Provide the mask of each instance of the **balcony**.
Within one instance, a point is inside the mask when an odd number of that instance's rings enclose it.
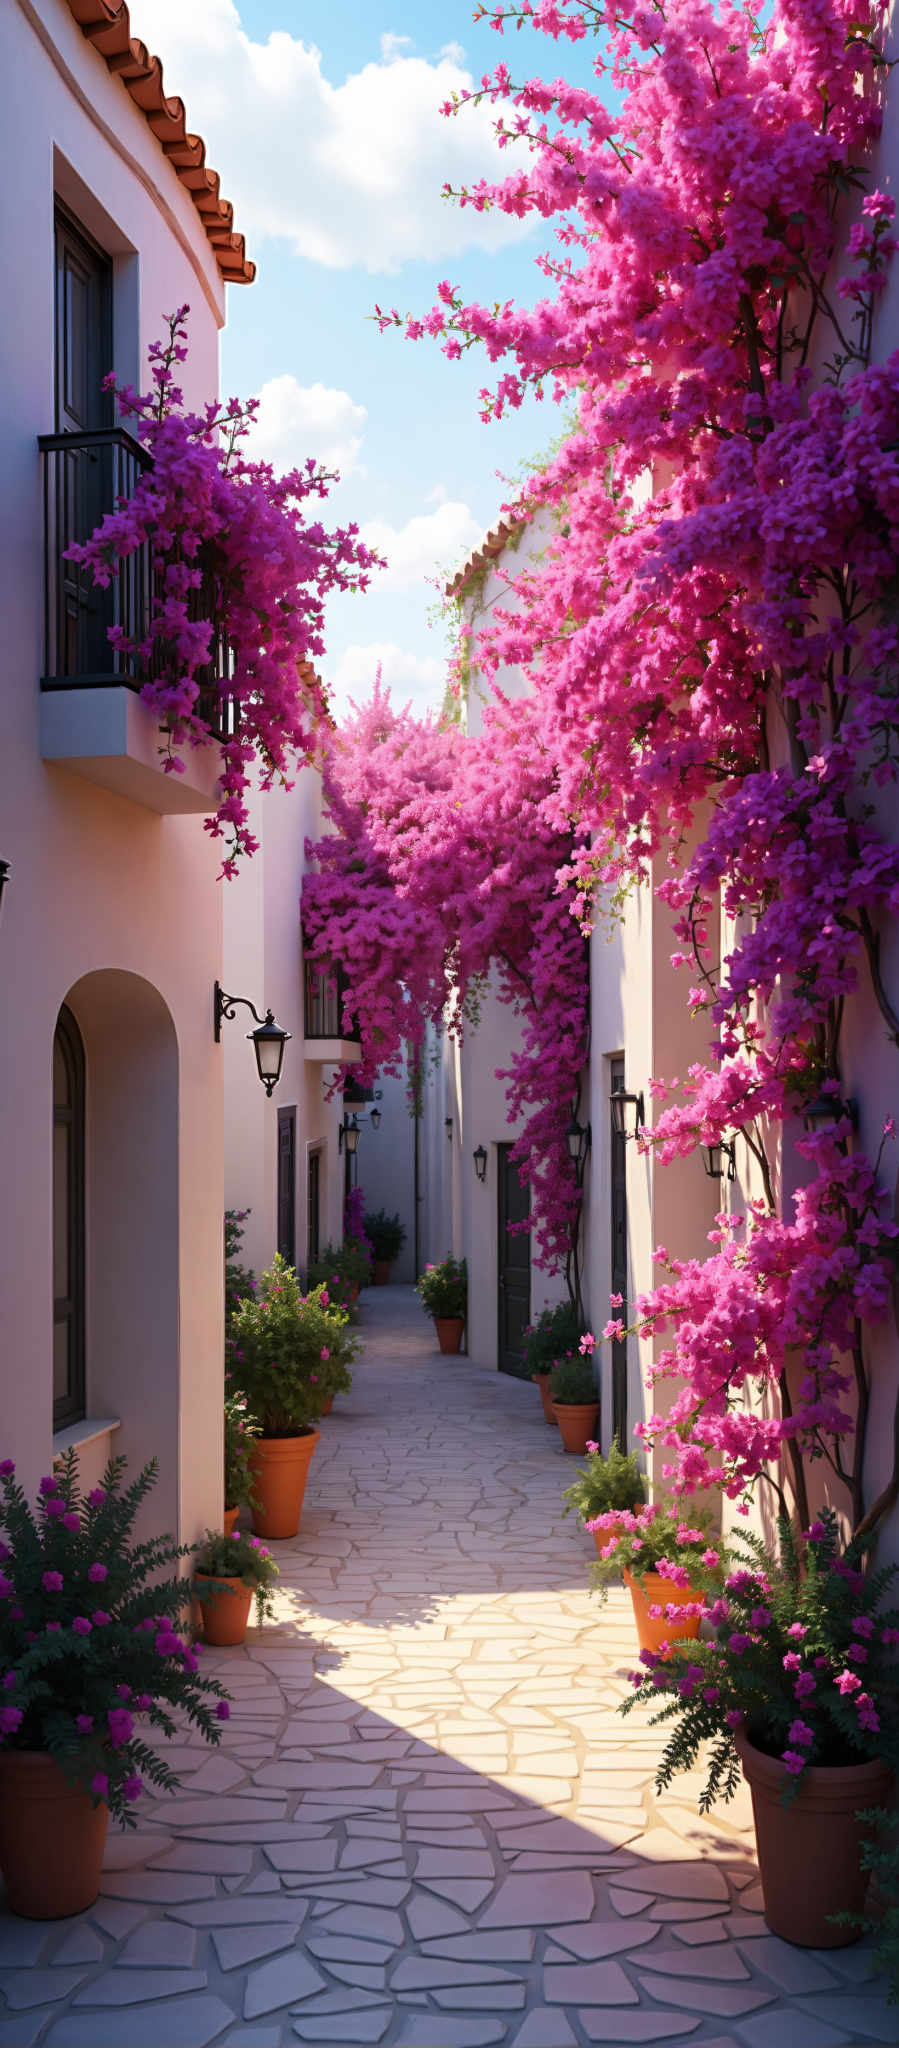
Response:
[[[306,962],[304,972],[304,1058],[324,1064],[345,1065],[358,1064],[362,1055],[358,1030],[345,1034],[342,1023],[344,1004],[345,978],[341,969],[328,970],[312,962]]]
[[[44,669],[40,684],[40,742],[42,759],[162,814],[206,814],[215,809],[220,763],[217,747],[183,750],[184,774],[164,773],[160,723],[138,694],[154,672],[136,657],[110,646],[107,630],[115,624],[138,641],[144,637],[150,612],[151,568],[148,545],[123,562],[109,589],[96,589],[89,574],[64,556],[71,543],[87,541],[105,513],[130,496],[152,458],[125,429],[115,428],[87,433],[57,434],[38,437],[43,479],[45,584]],[[215,645],[197,705],[213,739],[224,741],[236,731],[239,720],[238,700],[219,686],[231,674],[228,645]],[[197,616],[205,616],[203,589],[196,592]]]

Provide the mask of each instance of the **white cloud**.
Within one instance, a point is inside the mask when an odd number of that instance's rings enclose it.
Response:
[[[460,66],[464,63],[466,54],[463,46],[457,41],[451,40],[442,46],[438,55]]]
[[[387,560],[387,569],[378,573],[376,586],[379,591],[409,589],[439,571],[448,572],[458,566],[481,537],[481,530],[467,504],[447,499],[429,513],[414,516],[400,530],[379,519],[364,523],[361,530],[364,541]]]
[[[359,264],[371,272],[394,272],[408,259],[444,259],[472,246],[494,249],[529,232],[529,225],[493,211],[462,210],[440,197],[442,186],[507,175],[513,164],[496,146],[491,108],[470,108],[458,119],[444,120],[438,110],[454,91],[472,85],[458,45],[446,45],[435,63],[406,52],[402,37],[384,36],[381,57],[335,85],[324,75],[321,51],[284,31],[273,31],[264,43],[245,33],[234,0],[141,0],[140,31],[165,64],[166,88],[184,97],[190,126],[203,134],[252,255],[265,237],[284,238],[302,258],[335,270]]]
[[[250,457],[271,462],[278,473],[302,465],[310,456],[344,476],[356,469],[367,415],[365,407],[354,402],[347,392],[322,385],[301,386],[291,374],[285,374],[266,381],[259,391],[259,414],[245,445]]]
[[[412,38],[406,35],[389,32],[380,35],[380,47],[382,59],[386,62],[390,62],[395,58],[401,56],[404,50],[413,47]]]
[[[348,645],[332,669],[324,662],[325,677],[333,690],[337,712],[345,710],[350,699],[362,703],[370,694],[379,668],[397,707],[409,701],[416,712],[439,708],[445,687],[447,668],[446,660],[433,656],[417,656],[392,641]]]

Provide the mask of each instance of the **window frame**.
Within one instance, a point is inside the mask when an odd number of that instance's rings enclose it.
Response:
[[[77,1021],[64,1003],[58,1015],[54,1037],[54,1057],[58,1046],[67,1073],[70,1104],[64,1109],[56,1103],[54,1081],[52,1117],[53,1130],[62,1123],[70,1130],[66,1170],[66,1205],[69,1294],[64,1297],[53,1296],[53,1345],[54,1379],[56,1330],[61,1322],[68,1326],[66,1395],[52,1397],[54,1432],[86,1419],[85,1211],[86,1173],[85,1146],[86,1118],[86,1067],[83,1042]],[[51,1262],[55,1258],[56,1172],[54,1145],[52,1156]]]

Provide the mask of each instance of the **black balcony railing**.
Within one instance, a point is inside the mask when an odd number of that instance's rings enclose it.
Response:
[[[126,429],[114,428],[92,432],[45,435],[38,438],[43,472],[45,583],[45,649],[41,689],[46,691],[125,686],[137,692],[158,673],[158,665],[111,645],[108,630],[115,625],[138,644],[146,637],[151,612],[152,574],[149,545],[122,559],[108,589],[98,588],[87,570],[65,558],[71,544],[87,542],[105,514],[132,495],[141,474],[152,465],[152,458]],[[232,672],[232,653],[224,636],[217,634],[209,663],[196,675],[201,688],[195,709],[217,739],[226,740],[238,730],[240,720],[238,699],[225,687]],[[201,587],[192,595],[191,612],[198,619],[209,615],[208,590]]]
[[[304,1000],[304,1034],[306,1039],[340,1039],[358,1041],[359,1034],[355,1024],[352,1030],[344,1030],[342,1023],[346,982],[341,968],[326,969],[313,962],[306,962],[305,967]]]

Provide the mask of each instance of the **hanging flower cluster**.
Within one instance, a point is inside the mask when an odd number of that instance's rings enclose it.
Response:
[[[670,1475],[687,1490],[717,1481],[739,1496],[786,1458],[795,1504],[806,1522],[804,1459],[821,1456],[846,1487],[853,1524],[875,1523],[899,1500],[899,1463],[867,1511],[864,1429],[871,1393],[866,1327],[888,1314],[897,1243],[884,1194],[841,1109],[840,1063],[847,1002],[864,990],[899,1045],[899,1011],[886,983],[881,934],[899,907],[899,853],[888,825],[899,749],[899,632],[895,622],[899,525],[899,354],[872,365],[872,330],[894,248],[892,199],[869,188],[868,156],[880,126],[882,0],[776,0],[763,10],[722,0],[661,0],[624,11],[612,0],[520,0],[479,9],[498,32],[525,25],[561,44],[597,37],[596,90],[533,78],[517,86],[504,63],[445,111],[487,100],[516,167],[505,180],[462,190],[459,202],[553,223],[558,252],[541,260],[547,294],[533,307],[468,305],[448,282],[424,319],[378,309],[381,324],[436,338],[449,358],[480,345],[499,372],[481,414],[496,417],[531,391],[577,396],[577,428],[525,496],[556,515],[557,540],[514,583],[517,602],[466,650],[486,674],[518,663],[533,683],[528,741],[552,766],[544,814],[575,845],[560,874],[587,924],[597,895],[652,883],[675,912],[686,1002],[711,1028],[708,1062],[655,1086],[666,1102],[645,1139],[661,1160],[700,1144],[744,1139],[764,1192],[745,1218],[723,1218],[710,1258],[670,1263],[670,1279],[638,1304],[641,1331],[671,1332],[658,1371],[681,1384],[670,1418],[647,1426],[671,1448]],[[796,1113],[824,1090],[834,1097],[834,1122],[821,1138],[795,1144]]]
[[[258,845],[248,826],[247,793],[254,765],[265,790],[313,757],[329,720],[328,702],[313,665],[323,651],[324,603],[331,592],[365,587],[378,558],[359,541],[356,525],[329,531],[314,512],[334,479],[312,461],[278,478],[268,463],[248,461],[240,449],[258,409],[258,401],[209,403],[201,414],[184,411],[177,366],[187,358],[187,305],[167,318],[168,340],[150,346],[154,391],[142,396],[105,378],[152,460],[128,499],[105,516],[89,542],[68,548],[68,557],[89,569],[97,586],[108,586],[124,562],[148,545],[150,556],[150,604],[144,635],[137,643],[116,626],[108,636],[144,680],[141,693],[167,733],[165,769],[183,773],[178,747],[210,744],[210,715],[228,699],[240,707],[235,728],[223,739],[218,809],[205,823],[214,837],[228,836],[222,872],[230,878],[240,855],[253,853]]]
[[[558,889],[557,876],[573,842],[547,815],[553,775],[534,730],[532,706],[495,701],[477,738],[394,709],[379,678],[370,701],[336,733],[325,759],[325,794],[335,834],[306,849],[314,865],[304,878],[302,908],[307,957],[344,970],[344,1027],[361,1029],[362,1063],[353,1072],[364,1082],[384,1070],[398,1071],[403,1043],[421,1049],[429,1022],[439,1028],[446,1015],[458,1034],[476,1017],[488,974],[494,969],[500,994],[521,1019],[520,1044],[498,1077],[506,1082],[510,1117],[522,1122],[514,1156],[530,1186],[537,1257],[555,1267],[570,1260],[579,1195],[564,1137],[588,1043],[585,943],[571,914],[572,892]]]

